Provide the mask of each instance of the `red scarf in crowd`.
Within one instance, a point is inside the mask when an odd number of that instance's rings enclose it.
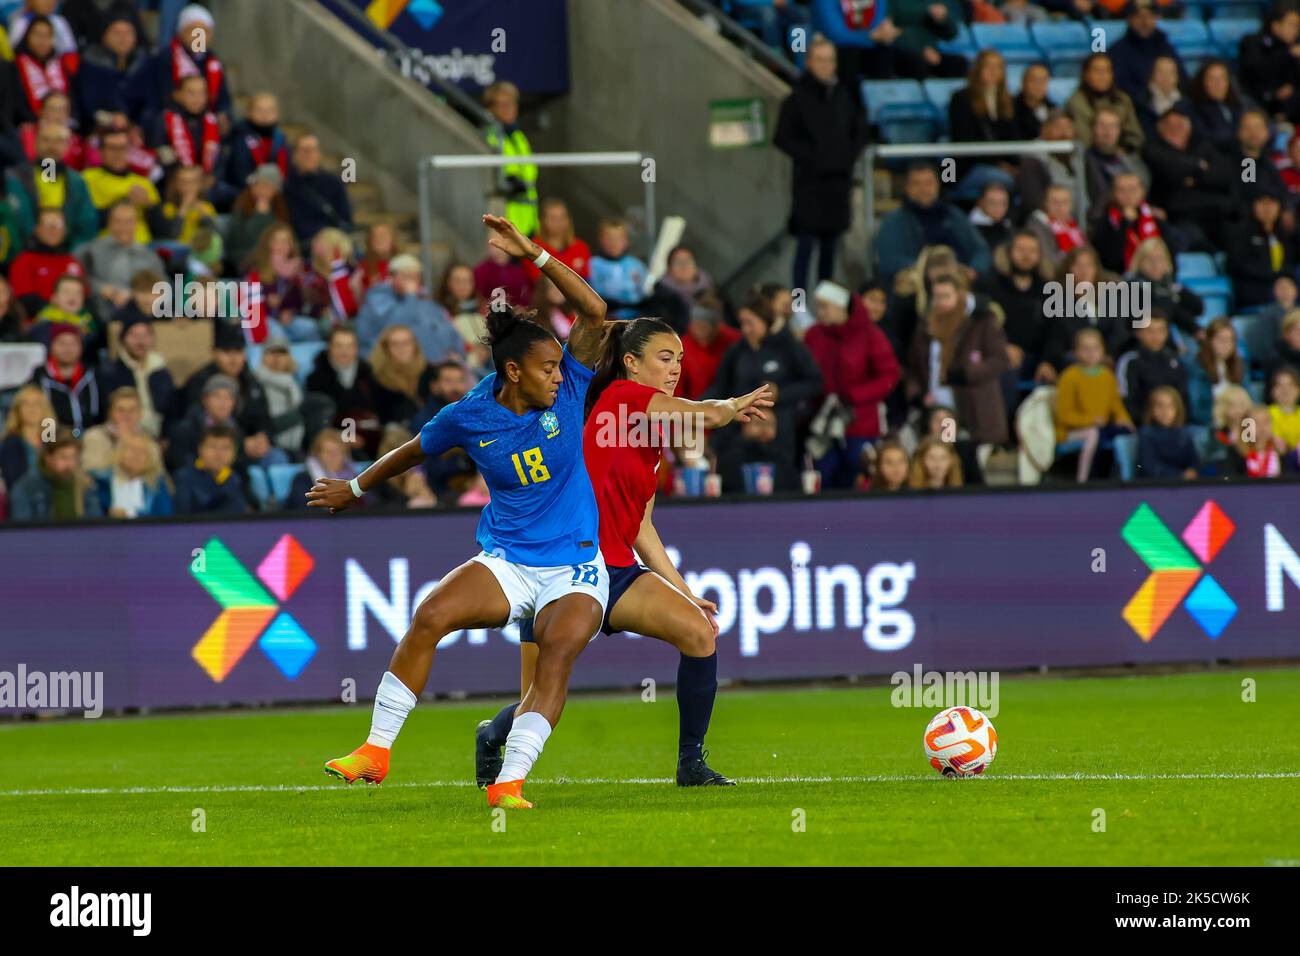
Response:
[[[184,166],[201,165],[205,173],[213,173],[219,152],[221,138],[216,113],[206,112],[203,117],[202,143],[197,149],[189,126],[184,115],[177,111],[167,110],[164,114],[165,126],[169,142],[175,152],[178,162]]]
[[[1063,253],[1067,253],[1077,247],[1085,245],[1086,241],[1076,221],[1058,222],[1051,219],[1044,213],[1041,218],[1048,225],[1056,240],[1059,250]]]
[[[288,156],[282,136],[275,135],[269,136],[262,136],[248,133],[245,137],[245,143],[256,166],[273,163],[280,169],[282,176],[288,176]]]
[[[43,100],[52,92],[68,93],[71,75],[76,74],[78,61],[75,53],[61,57],[53,54],[44,65],[27,53],[18,53],[16,60],[25,94],[33,115],[39,116]]]
[[[1124,266],[1127,271],[1136,248],[1147,239],[1156,238],[1161,235],[1158,223],[1148,203],[1142,203],[1138,209],[1138,218],[1135,225],[1129,225],[1124,221],[1122,211],[1116,206],[1112,205],[1108,210],[1108,217],[1112,228],[1119,228],[1123,222],[1125,226]]]
[[[1252,478],[1262,478],[1277,477],[1280,473],[1280,458],[1276,450],[1271,447],[1267,447],[1262,450],[1253,451],[1244,456],[1245,466],[1248,476]]]
[[[85,169],[86,159],[82,140],[76,132],[71,132],[68,149],[60,159],[68,167],[78,171]],[[23,150],[29,162],[33,164],[37,162],[35,147],[37,123],[30,122],[20,125],[18,132]]]
[[[193,75],[204,75],[208,89],[208,110],[216,110],[224,74],[223,67],[220,60],[213,54],[207,54],[206,61],[202,72],[187,49],[178,38],[174,38],[171,45],[172,51],[172,74],[173,90],[177,87],[183,78]]]
[[[839,0],[846,28],[850,30],[860,30],[870,28],[875,17],[877,3],[876,0]]]
[[[65,376],[61,373],[58,365],[53,358],[49,358],[46,363],[46,370],[50,378],[70,388],[75,389],[85,375],[85,368],[82,362],[78,361],[69,375]]]
[[[352,272],[346,260],[339,259],[332,262],[328,286],[330,302],[338,318],[342,320],[354,317],[358,311],[358,304],[350,280]]]

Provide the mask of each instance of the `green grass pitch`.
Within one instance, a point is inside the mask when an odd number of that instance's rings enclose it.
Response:
[[[525,790],[537,809],[507,814],[502,833],[472,780],[472,730],[477,720],[496,711],[499,701],[422,704],[407,722],[386,785],[344,787],[323,775],[322,762],[359,744],[368,728],[370,706],[0,724],[0,749],[9,772],[0,793],[0,831],[7,865],[821,865],[1300,865],[1300,829],[1292,825],[1300,776],[1300,669],[1259,669],[1158,676],[1006,679],[1001,682],[998,758],[985,778],[948,782],[930,770],[920,748],[930,709],[895,709],[887,686],[723,691],[709,741],[714,766],[743,780],[735,789],[680,790],[668,782],[675,754],[676,706],[670,689],[648,704],[637,693],[574,697]],[[1242,681],[1256,680],[1257,703],[1242,702]],[[1096,809],[1105,811],[1105,832],[1095,832]],[[206,830],[194,829],[200,809]]]

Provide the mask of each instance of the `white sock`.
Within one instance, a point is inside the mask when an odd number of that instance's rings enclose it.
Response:
[[[391,748],[407,717],[417,702],[417,696],[391,672],[385,672],[375,695],[371,732],[367,740],[368,744],[385,748]]]
[[[508,735],[502,767],[496,783],[524,779],[541,753],[552,728],[548,721],[538,712],[527,712],[516,716],[511,730]]]

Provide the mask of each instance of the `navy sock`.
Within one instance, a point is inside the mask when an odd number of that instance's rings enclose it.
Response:
[[[696,757],[700,754],[709,725],[717,688],[717,653],[705,658],[681,656],[677,673],[676,693],[679,710],[679,762]]]
[[[489,736],[490,744],[495,747],[503,747],[514,722],[515,712],[520,702],[514,702],[503,708],[492,720],[489,730]]]

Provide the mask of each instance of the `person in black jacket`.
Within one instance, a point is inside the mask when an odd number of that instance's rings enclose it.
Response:
[[[1300,120],[1300,63],[1293,51],[1300,34],[1300,14],[1294,5],[1279,3],[1269,12],[1259,33],[1243,36],[1239,46],[1240,79],[1243,90],[1274,117],[1293,122]]]
[[[1050,72],[1047,66],[1041,63],[1028,65],[1022,77],[1021,87],[1013,101],[1015,133],[1012,139],[1031,140],[1039,138],[1042,126],[1057,106],[1048,96]]]
[[[238,424],[243,436],[239,459],[248,461],[269,463],[287,460],[282,450],[276,449],[270,439],[272,428],[270,412],[263,387],[248,367],[243,332],[238,325],[218,320],[214,324],[214,338],[213,361],[195,372],[186,383],[184,408],[191,409],[198,405],[208,380],[215,375],[222,374],[234,380],[239,385]]]
[[[1294,275],[1296,260],[1294,232],[1285,228],[1281,220],[1281,196],[1263,187],[1258,187],[1250,198],[1249,216],[1229,229],[1227,245],[1227,270],[1233,281],[1235,305],[1239,308],[1265,305],[1272,301],[1273,282],[1282,275]]]
[[[1035,233],[1023,230],[1014,234],[1008,244],[994,251],[994,269],[982,279],[976,290],[986,295],[1003,313],[1003,331],[1007,340],[1008,370],[1002,377],[1003,400],[1012,421],[1021,399],[1020,382],[1026,380],[1050,383],[1055,381],[1057,371],[1044,360],[1051,326],[1044,313],[1045,293],[1044,284],[1051,279],[1050,269],[1044,260],[1041,245]]]
[[[176,392],[175,384],[162,356],[154,349],[155,337],[151,319],[138,311],[124,319],[120,331],[118,357],[102,365],[99,374],[100,383],[105,395],[110,395],[119,388],[128,387],[136,388],[141,393],[143,422],[147,431],[155,437],[163,432],[164,423],[173,412]]]
[[[222,513],[227,514],[241,514],[250,511],[242,477],[234,467],[238,437],[232,428],[216,425],[205,430],[200,441],[195,462],[179,469],[174,476],[175,485],[174,510],[177,515]]]
[[[797,240],[793,280],[794,288],[807,288],[808,270],[814,245],[818,245],[818,279],[825,280],[833,275],[836,243],[850,224],[850,194],[853,168],[868,139],[868,127],[857,89],[837,81],[836,50],[830,42],[820,38],[812,43],[807,55],[807,69],[794,86],[789,97],[782,103],[773,144],[792,158],[792,203],[788,227]]]
[[[1135,250],[1146,240],[1160,237],[1160,213],[1146,201],[1146,191],[1137,173],[1124,172],[1115,177],[1106,203],[1099,210],[1092,229],[1092,241],[1104,268],[1120,274],[1128,270]]]
[[[1126,10],[1127,28],[1123,36],[1112,44],[1109,51],[1114,68],[1116,85],[1131,97],[1136,97],[1145,87],[1155,61],[1159,57],[1170,57],[1178,64],[1180,79],[1185,74],[1176,50],[1165,32],[1160,29],[1152,0],[1137,0],[1128,5]]]
[[[1159,312],[1190,341],[1200,333],[1200,318],[1204,310],[1204,302],[1197,294],[1176,281],[1173,259],[1166,243],[1161,238],[1150,238],[1142,241],[1133,252],[1125,278],[1136,283],[1142,283],[1149,292],[1151,301],[1147,304],[1152,312]],[[1120,343],[1118,348],[1122,351],[1128,343]]]
[[[1215,251],[1223,245],[1223,227],[1234,215],[1232,192],[1238,174],[1229,160],[1208,144],[1192,142],[1192,122],[1186,103],[1180,102],[1164,112],[1157,124],[1157,136],[1144,148],[1144,158],[1152,176],[1150,203],[1165,210],[1170,227],[1181,234],[1177,246],[1182,250]]]
[[[1116,376],[1121,384],[1121,391],[1131,418],[1140,422],[1146,411],[1151,394],[1159,387],[1166,386],[1176,389],[1185,408],[1187,403],[1187,371],[1170,345],[1168,319],[1162,314],[1154,311],[1149,317],[1147,325],[1136,330],[1137,348],[1122,355],[1116,365]]]
[[[950,137],[953,142],[998,142],[1016,139],[1017,130],[1014,105],[1006,84],[1005,63],[1001,54],[992,49],[984,49],[976,57],[971,68],[966,86],[954,92],[949,102],[948,112]],[[958,162],[959,183],[951,198],[970,201],[979,195],[984,185],[991,180],[1002,182],[1009,190],[1015,188],[1013,157],[983,157],[980,161]]]
[[[322,169],[320,142],[314,134],[303,134],[294,143],[290,170],[284,186],[284,196],[289,209],[291,224],[307,255],[311,241],[322,228],[335,227],[351,233],[353,226],[350,202],[340,174]]]
[[[314,366],[305,383],[305,392],[327,398],[335,411],[331,425],[343,429],[350,420],[357,439],[365,444],[368,457],[374,457],[382,435],[382,422],[378,413],[385,390],[376,380],[368,362],[360,356],[358,340],[354,330],[338,325],[329,334],[326,349],[317,355]]]
[[[112,12],[94,34],[93,44],[82,53],[76,81],[83,130],[89,131],[107,125],[107,114],[125,113],[127,109],[127,90],[150,61],[148,54],[138,43],[138,23],[135,13],[130,8],[121,8]]]
[[[1288,194],[1286,184],[1271,155],[1272,138],[1267,113],[1258,109],[1251,109],[1243,113],[1239,121],[1236,134],[1237,151],[1233,162],[1236,169],[1241,170],[1242,174],[1234,183],[1235,203],[1239,209],[1245,209],[1257,185],[1285,199]],[[1252,173],[1247,183],[1247,169]]]
[[[1236,152],[1238,123],[1247,106],[1238,92],[1226,62],[1212,59],[1200,68],[1189,84],[1188,91],[1195,135],[1198,142],[1207,143],[1222,154],[1230,156]]]

